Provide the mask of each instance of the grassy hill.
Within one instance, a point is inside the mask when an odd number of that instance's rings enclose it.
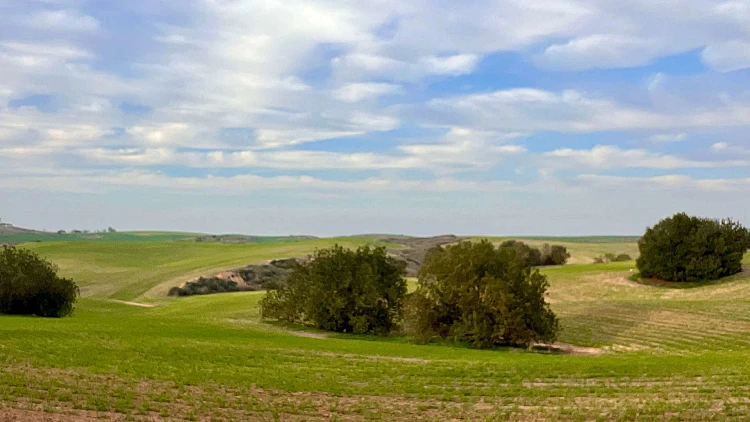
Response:
[[[74,276],[85,289],[74,317],[57,320],[0,316],[0,414],[15,420],[101,420],[297,420],[744,420],[750,413],[750,274],[744,274],[716,283],[669,288],[640,284],[627,280],[634,263],[580,264],[544,269],[550,280],[549,302],[562,321],[561,341],[577,346],[572,354],[547,354],[508,349],[485,351],[442,345],[419,346],[400,336],[387,339],[327,334],[304,328],[260,323],[257,304],[263,293],[242,293],[174,299],[162,296],[166,288],[199,272],[292,254],[303,253],[338,242],[352,246],[373,241],[365,237],[251,245],[202,244],[178,241],[122,242],[77,241],[29,244],[33,249],[59,263],[63,274]],[[579,242],[567,240],[577,263],[604,252],[634,251],[633,242]],[[149,302],[157,307],[140,307],[114,302],[112,298]]]
[[[105,235],[102,239],[85,241],[81,239],[66,241],[28,243],[23,246],[47,257],[60,267],[61,274],[74,279],[80,284],[82,295],[103,298],[126,300],[164,296],[170,288],[196,277],[276,258],[295,256],[304,256],[311,253],[317,248],[325,248],[337,243],[350,247],[373,242],[373,239],[352,237],[336,239],[316,239],[292,242],[281,238],[272,238],[256,244],[226,244],[210,242],[194,242],[191,235],[173,233],[115,233]]]
[[[295,241],[304,238],[293,236],[245,236],[235,235],[215,236],[196,233],[149,231],[121,232],[60,233],[42,232],[11,227],[10,229],[0,230],[0,244],[19,244],[33,242],[60,242],[83,241],[118,242],[147,242],[170,241],[199,241],[219,243],[243,243],[247,244],[268,243],[274,243],[286,241]]]

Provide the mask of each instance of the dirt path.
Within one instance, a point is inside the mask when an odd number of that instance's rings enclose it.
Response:
[[[111,302],[132,306],[146,308],[154,308],[158,306],[155,304],[141,303],[126,301],[120,300],[111,300]]]
[[[534,344],[532,347],[557,353],[588,356],[596,356],[604,354],[605,350],[601,348],[589,347],[583,347],[565,343],[556,342],[552,344]]]

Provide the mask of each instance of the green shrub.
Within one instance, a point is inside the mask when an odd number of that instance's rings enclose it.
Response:
[[[216,277],[211,277],[207,278],[201,277],[198,280],[185,283],[184,287],[175,287],[171,288],[168,294],[170,296],[178,296],[182,297],[187,296],[212,294],[230,292],[247,291],[258,290],[239,286],[237,282]]]
[[[61,317],[69,315],[73,312],[73,306],[79,293],[77,285],[73,281],[57,276],[57,269],[54,265],[28,250],[5,246],[0,251],[0,313],[8,314],[35,315],[46,317]]]
[[[566,264],[571,255],[568,252],[566,247],[558,245],[552,245],[546,244],[541,248],[542,256],[542,261],[541,265],[549,266],[550,265],[562,265]]]
[[[527,346],[535,342],[554,342],[558,329],[558,320],[544,299],[548,285],[546,277],[529,267],[525,256],[519,256],[513,248],[504,247],[496,248],[486,240],[477,243],[467,242],[433,249],[428,254],[419,274],[418,288],[411,298],[408,312],[407,329],[421,341],[428,341],[434,337],[469,343],[476,347],[487,348],[499,345]]]
[[[542,265],[542,251],[537,248],[534,248],[520,241],[512,240],[504,241],[500,246],[501,249],[510,249],[514,251],[519,259],[521,259],[525,262],[526,266],[533,267]]]
[[[632,257],[627,254],[621,254],[607,253],[603,255],[594,259],[594,263],[601,264],[605,263],[618,262],[624,262],[631,261]]]
[[[363,334],[386,334],[399,327],[403,314],[403,304],[407,289],[404,275],[406,264],[387,255],[385,248],[360,247],[355,252],[337,245],[329,249],[317,251],[311,261],[306,263],[294,263],[294,268],[285,283],[279,289],[269,291],[261,302],[261,314],[263,318],[275,319],[289,322],[308,323],[325,330]]]
[[[748,230],[733,220],[714,220],[689,216],[683,212],[661,221],[652,228],[648,228],[646,232],[639,242],[640,256],[636,263],[643,278],[658,278],[663,280],[676,282],[714,280],[741,272],[743,257],[748,248]]]
[[[570,257],[566,247],[559,245],[554,245],[544,244],[541,249],[534,248],[522,242],[514,240],[509,240],[504,242],[500,246],[501,249],[510,249],[515,251],[516,255],[525,262],[527,266],[532,267],[537,266],[560,265],[564,265]]]

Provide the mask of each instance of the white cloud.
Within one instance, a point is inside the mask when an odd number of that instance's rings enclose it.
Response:
[[[750,166],[750,161],[745,160],[723,161],[699,161],[686,159],[671,155],[664,155],[647,151],[643,149],[635,149],[625,150],[611,145],[598,145],[590,149],[579,149],[563,148],[548,152],[543,155],[549,158],[548,164],[553,167],[564,168],[580,168],[613,169],[636,168],[667,169],[696,168],[741,167]]]
[[[409,180],[395,180],[380,178],[346,181],[330,181],[307,176],[283,176],[265,177],[253,175],[241,175],[229,177],[210,176],[204,177],[169,177],[157,172],[133,171],[129,172],[61,172],[56,176],[33,175],[18,177],[6,177],[3,189],[8,190],[17,189],[85,193],[101,193],[132,188],[154,188],[172,191],[201,192],[205,194],[234,194],[258,190],[283,190],[304,191],[308,190],[329,191],[408,191],[435,192],[470,191],[495,191],[507,188],[509,184],[501,182],[480,184],[448,178],[441,178],[429,181]]]
[[[471,73],[479,61],[479,56],[472,54],[460,54],[456,55],[443,57],[432,56],[423,58],[422,62],[429,73],[439,74],[456,75]]]
[[[750,40],[734,40],[710,45],[703,50],[702,54],[702,58],[705,63],[711,67],[722,72],[728,72],[743,69],[750,68]]]
[[[650,139],[652,142],[659,143],[668,143],[681,142],[687,139],[688,135],[684,133],[672,133],[656,134],[651,136]]]
[[[711,150],[716,153],[726,154],[745,155],[750,155],[750,147],[746,147],[730,144],[726,142],[719,142],[711,145]]]
[[[554,92],[531,88],[518,88],[432,100],[427,105],[436,113],[431,118],[444,124],[470,124],[485,130],[526,131],[591,132],[621,130],[666,130],[695,128],[742,127],[750,124],[750,104],[735,101],[731,101],[711,107],[696,107],[690,110],[678,109],[654,110],[627,105],[608,99],[573,90]]]
[[[333,96],[338,99],[345,102],[354,103],[366,100],[375,99],[383,96],[403,93],[403,89],[400,85],[388,83],[376,83],[370,82],[368,83],[349,83],[333,91]]]
[[[720,142],[718,143],[714,143],[711,147],[712,150],[716,152],[720,152],[727,151],[729,148],[729,144],[725,142]]]
[[[50,30],[73,31],[93,31],[99,28],[100,22],[91,16],[85,15],[73,10],[43,10],[32,14],[26,20],[27,25],[33,28],[46,31]]]
[[[750,178],[744,178],[728,179],[724,178],[704,179],[695,179],[685,175],[671,175],[648,177],[631,177],[596,175],[597,174],[582,174],[577,177],[577,181],[589,185],[600,188],[608,189],[619,188],[633,188],[645,191],[655,189],[667,189],[671,190],[678,189],[708,191],[706,192],[729,191],[737,191],[750,192]]]
[[[354,127],[363,129],[363,132],[388,131],[395,129],[399,126],[399,119],[391,116],[372,114],[373,113],[355,112],[349,119],[349,121]]]
[[[705,140],[712,132],[743,132],[750,124],[750,97],[741,74],[673,75],[668,67],[638,83],[619,78],[620,72],[601,73],[611,79],[549,74],[554,91],[532,87],[485,91],[503,81],[488,78],[538,64],[554,69],[577,70],[639,66],[673,54],[699,52],[706,66],[725,72],[748,68],[746,51],[750,51],[750,8],[747,1],[684,0],[613,2],[586,0],[467,0],[458,7],[448,0],[378,1],[258,0],[123,3],[116,8],[132,11],[131,19],[144,19],[137,35],[89,16],[87,2],[15,2],[28,6],[0,19],[8,35],[0,44],[0,185],[33,186],[64,190],[133,187],[144,191],[152,187],[217,192],[243,192],[247,189],[269,189],[388,190],[491,189],[496,182],[478,182],[515,171],[524,175],[543,174],[544,184],[507,187],[550,196],[562,183],[555,178],[578,171],[591,173],[630,168],[676,169],[731,167],[739,176],[750,158],[720,155],[746,153],[741,141],[717,143],[711,150]],[[608,144],[582,150],[571,133],[597,133],[603,143],[613,142],[609,132],[657,143],[691,141],[668,146],[675,151],[700,144],[715,156],[692,158]],[[210,173],[212,169],[264,169],[277,177],[170,177],[157,171],[166,165],[202,169],[194,174]],[[58,113],[43,113],[32,106],[8,107],[9,102],[39,94],[49,94],[61,103]],[[340,139],[346,150],[308,151],[299,144],[391,131],[362,140]],[[346,181],[301,177],[297,174],[321,170],[347,171]],[[430,182],[404,182],[395,177],[363,178],[379,170],[385,175],[432,174]],[[651,181],[657,185],[698,186],[677,174]],[[128,114],[119,108],[124,101],[149,107],[148,115]],[[131,38],[134,44],[116,52],[105,40]],[[701,186],[739,186],[742,180],[710,179]],[[471,76],[485,57],[489,72],[472,81]],[[466,94],[436,99],[438,87]],[[222,137],[227,127],[243,134],[229,139]],[[463,182],[444,176],[463,172],[461,178],[482,177]],[[540,144],[553,151],[547,154],[536,153]],[[448,84],[432,85],[457,76],[465,76]],[[173,7],[176,14],[151,12]],[[135,167],[154,171],[123,173]],[[682,77],[682,89],[675,89],[676,79]],[[114,38],[99,37],[98,29]]]
[[[312,141],[337,138],[360,135],[366,132],[353,130],[345,131],[340,131],[325,129],[304,128],[292,129],[278,129],[264,128],[256,131],[257,135],[256,139],[261,147],[272,148],[299,144]]]
[[[571,40],[564,44],[557,44],[547,47],[538,60],[539,64],[569,70],[582,70],[594,68],[614,68],[639,66],[649,63],[657,54],[658,45],[651,41],[627,35],[611,34],[594,34]]]

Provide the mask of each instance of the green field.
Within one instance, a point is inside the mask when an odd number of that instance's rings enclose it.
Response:
[[[383,339],[327,334],[308,329],[260,323],[257,304],[263,293],[241,293],[174,299],[163,296],[168,288],[195,276],[273,258],[305,254],[338,241],[333,239],[251,245],[209,244],[147,237],[137,242],[68,241],[26,244],[59,265],[63,274],[77,279],[84,294],[73,317],[56,320],[0,316],[0,421],[33,420],[285,420],[746,420],[750,413],[750,273],[736,276],[722,282],[678,288],[651,286],[628,281],[634,262],[600,265],[588,264],[594,257],[607,252],[636,254],[637,249],[631,239],[544,239],[532,242],[566,243],[576,264],[543,270],[550,278],[549,302],[562,321],[561,342],[576,346],[567,354],[552,354],[512,349],[484,351],[445,345],[419,346],[402,337]],[[371,242],[371,238],[337,239],[348,247]],[[158,306],[145,307],[116,302],[111,299],[135,301]]]

